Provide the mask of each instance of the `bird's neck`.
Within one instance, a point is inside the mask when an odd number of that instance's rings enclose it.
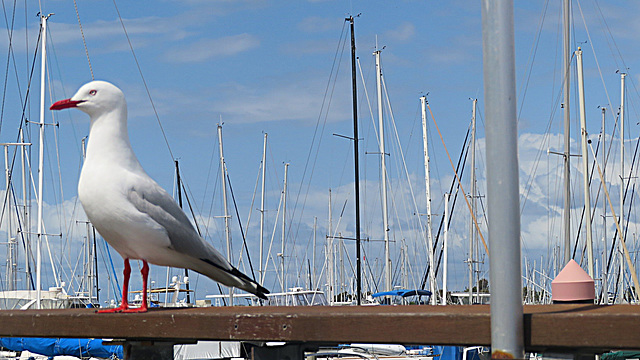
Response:
[[[127,114],[126,110],[116,110],[113,111],[91,120],[91,125],[89,139],[86,152],[86,160],[91,160],[99,162],[116,162],[125,167],[139,167],[140,165],[132,149],[129,138],[127,128]]]

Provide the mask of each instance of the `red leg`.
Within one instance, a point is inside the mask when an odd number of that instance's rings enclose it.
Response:
[[[129,309],[128,300],[128,289],[131,270],[129,262],[129,259],[124,259],[124,270],[123,274],[124,274],[123,288],[122,301],[120,306],[116,308],[107,309],[103,310],[99,310],[98,313],[109,313],[120,312],[125,311]]]
[[[141,260],[143,261],[143,266],[141,272],[143,283],[143,297],[141,306],[138,308],[132,308],[124,309],[123,312],[148,312],[148,302],[147,297],[148,292],[147,288],[149,268],[148,264],[145,260]]]

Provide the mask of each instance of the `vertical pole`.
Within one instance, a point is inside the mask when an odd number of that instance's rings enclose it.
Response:
[[[315,289],[316,279],[316,257],[317,235],[317,217],[314,217],[313,238],[312,262],[313,268],[312,267],[311,283],[312,285],[310,289]]]
[[[354,20],[352,16],[347,19],[350,23],[351,37],[352,88],[353,96],[353,122],[354,134],[353,138],[354,144],[354,181],[355,203],[355,216],[356,252],[356,277],[357,289],[356,291],[357,305],[361,305],[361,251],[360,228],[360,215],[359,192],[359,175],[358,126],[357,94],[356,61],[355,33],[354,32]]]
[[[472,138],[470,147],[471,149],[471,162],[470,166],[471,174],[470,195],[471,199],[471,213],[469,235],[469,260],[468,258],[469,266],[469,287],[468,291],[469,295],[469,304],[473,304],[473,299],[474,259],[473,255],[474,247],[475,224],[474,224],[476,191],[475,165],[476,119],[476,109],[477,99],[473,99],[472,116]],[[477,289],[478,293],[479,289]]]
[[[23,129],[20,129],[20,142],[24,144],[25,146],[21,146],[21,155],[22,177],[22,186],[23,208],[23,224],[22,229],[23,235],[26,234],[24,237],[25,241],[25,285],[30,284],[31,273],[31,269],[29,260],[30,244],[30,231],[27,229],[30,229],[30,222],[28,216],[27,194],[26,173],[26,162],[25,160],[26,154]]]
[[[567,264],[571,258],[571,240],[570,217],[571,204],[570,189],[570,107],[569,107],[570,93],[570,6],[571,0],[563,0],[563,24],[564,28],[563,35],[563,70],[564,74],[563,81],[563,90],[564,98],[563,102],[564,118],[564,202],[564,264]]]
[[[579,105],[580,115],[582,159],[583,182],[585,205],[585,222],[586,242],[588,261],[588,271],[589,275],[593,280],[594,276],[593,244],[592,242],[592,220],[589,183],[588,155],[587,140],[586,120],[585,99],[582,51],[580,48],[576,51],[577,75],[579,95]]]
[[[39,155],[38,178],[38,192],[37,196],[38,202],[37,227],[36,272],[36,308],[41,309],[41,268],[42,264],[41,247],[43,232],[43,187],[44,137],[45,97],[46,61],[47,17],[43,15],[41,18],[41,45],[42,49],[41,64],[40,115],[39,130]]]
[[[332,305],[334,301],[334,262],[333,241],[334,241],[332,225],[332,193],[330,188],[329,191],[328,225],[327,248],[327,259],[328,263],[327,268],[327,275],[329,302]]]
[[[175,164],[176,172],[177,190],[178,189],[177,193],[178,197],[178,203],[181,209],[182,209],[183,205],[182,196],[182,185],[179,167],[179,162],[178,160],[174,160]],[[191,303],[189,281],[185,281],[186,291],[187,289],[186,295],[186,299],[187,303]],[[187,280],[189,276],[188,269],[185,268],[184,271],[185,280]]]
[[[449,221],[449,202],[450,194],[445,194],[444,219],[444,230],[443,253],[443,281],[442,294],[441,305],[447,305],[447,293],[448,289],[447,285],[448,275],[448,243]]]
[[[426,96],[420,97],[422,118],[423,136],[424,161],[425,167],[425,185],[426,193],[427,215],[427,242],[429,261],[429,272],[430,290],[432,294],[430,299],[431,305],[435,305],[437,300],[436,291],[435,271],[434,262],[434,255],[432,231],[431,195],[430,182],[430,172],[429,165],[430,161],[429,157],[428,148],[427,118],[426,113]]]
[[[7,257],[6,279],[7,283],[7,290],[15,290],[15,278],[14,263],[17,261],[14,257],[14,241],[12,240],[11,217],[11,192],[10,173],[8,159],[8,145],[4,145],[5,174],[6,189],[5,200],[5,207],[7,210],[7,238],[8,242]]]
[[[267,133],[264,133],[264,138],[262,162],[261,197],[260,220],[260,244],[259,248],[260,266],[259,272],[260,276],[260,284],[264,284],[263,254],[264,240],[264,229],[265,195],[265,189],[266,167],[266,157],[267,137]]]
[[[515,63],[513,9],[513,0],[482,0],[484,89],[486,108],[486,136],[488,220],[489,237],[491,241],[490,255],[491,303],[491,336],[492,358],[524,358],[524,341],[521,266],[519,188],[515,75]]]
[[[601,274],[602,283],[601,284],[603,297],[603,301],[600,302],[600,304],[608,304],[608,290],[607,292],[608,284],[608,274],[606,265],[607,261],[606,251],[607,247],[607,224],[606,220],[607,214],[607,206],[606,202],[603,202],[603,249],[602,269]],[[602,152],[602,163],[604,166],[606,159],[606,132],[605,130],[606,108],[602,106],[602,132],[601,136]],[[603,166],[602,173],[602,182],[604,183],[606,176],[605,172],[607,168]]]
[[[377,94],[379,130],[379,143],[381,170],[382,205],[385,251],[385,291],[392,291],[392,286],[390,257],[389,234],[388,214],[387,193],[386,160],[384,131],[383,112],[382,99],[381,78],[382,76],[380,64],[380,50],[375,51]]]
[[[624,196],[625,188],[624,155],[625,151],[624,140],[625,118],[625,89],[626,91],[625,83],[626,73],[621,73],[621,94],[620,117],[620,194],[620,208],[619,221],[622,241],[624,241],[625,236],[624,227]],[[621,242],[619,240],[618,245],[618,255],[619,263],[618,282],[617,303],[621,303],[623,299],[624,269],[623,251]]]
[[[282,225],[281,248],[281,289],[284,294],[286,291],[286,286],[285,263],[284,259],[285,257],[285,251],[286,229],[286,214],[287,192],[288,169],[289,163],[285,163],[284,175],[283,198],[283,208]]]
[[[219,143],[219,151],[221,171],[221,182],[223,197],[224,216],[225,226],[225,233],[227,253],[227,261],[232,263],[231,238],[229,223],[229,218],[226,187],[226,167],[223,152],[222,125],[218,124],[217,128]],[[230,306],[233,306],[233,287],[229,287],[229,302]]]

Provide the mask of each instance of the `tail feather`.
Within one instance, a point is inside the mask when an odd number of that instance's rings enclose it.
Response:
[[[255,295],[261,299],[266,300],[268,299],[266,295],[270,293],[270,291],[256,282],[256,281],[250,278],[235,267],[231,266],[231,270],[226,269],[222,267],[210,260],[205,258],[201,258],[201,260],[215,267],[221,271],[228,273],[228,274],[237,278],[244,283],[244,286],[240,286],[239,288]]]

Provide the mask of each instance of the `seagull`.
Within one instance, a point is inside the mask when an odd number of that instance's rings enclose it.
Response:
[[[130,142],[127,129],[127,106],[124,94],[119,88],[105,81],[92,81],[82,86],[72,98],[55,102],[49,110],[77,108],[90,116],[90,131],[86,154],[78,185],[78,196],[88,218],[100,234],[124,259],[124,276],[122,302],[119,307],[99,312],[147,312],[147,281],[149,269],[148,263],[165,266],[191,269],[227,286],[239,288],[266,300],[269,291],[234,267],[212,246],[199,235],[188,218],[171,196],[146,173],[135,155]],[[143,298],[141,307],[130,308],[128,302],[128,286],[131,270],[129,259],[142,260]]]

